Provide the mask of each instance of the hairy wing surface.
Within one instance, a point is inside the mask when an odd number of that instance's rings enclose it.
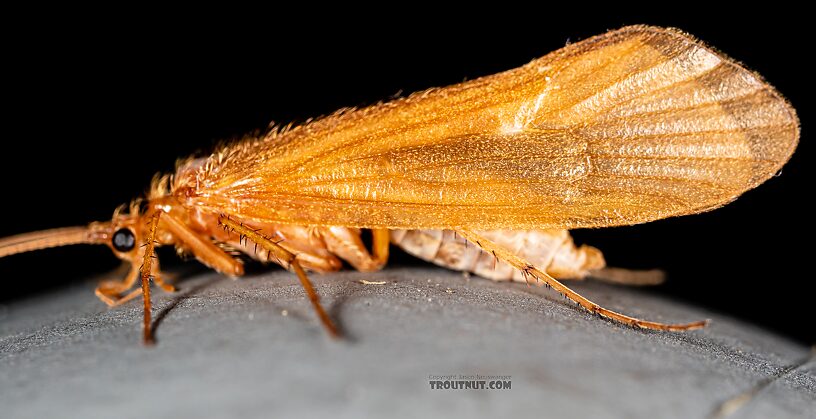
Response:
[[[631,224],[709,210],[725,204],[774,175],[788,159],[798,143],[798,120],[792,107],[760,77],[680,31],[634,25],[568,46],[516,69],[445,88],[431,90],[369,108],[345,111],[278,134],[225,148],[200,170],[188,202],[211,211],[233,214],[241,218],[286,223],[337,225],[362,227],[506,229],[599,227]]]

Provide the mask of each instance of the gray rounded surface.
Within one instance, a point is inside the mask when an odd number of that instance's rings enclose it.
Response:
[[[575,289],[604,306],[648,319],[677,322],[713,318],[711,326],[698,332],[676,333],[635,330],[594,317],[546,289],[464,277],[457,272],[424,268],[390,268],[375,274],[348,271],[312,277],[327,308],[346,334],[344,341],[332,341],[321,328],[300,286],[290,273],[279,271],[233,281],[209,272],[183,281],[177,294],[154,293],[157,346],[141,346],[141,301],[109,310],[92,295],[93,284],[81,284],[50,294],[0,307],[0,403],[3,417],[151,418],[288,417],[568,417],[685,418],[713,416],[724,402],[742,394],[745,401],[731,417],[752,418],[816,417],[816,364],[807,359],[809,349],[740,322],[654,296],[647,291],[592,283],[571,283]],[[510,376],[511,389],[493,390],[431,389],[430,380],[449,375]]]

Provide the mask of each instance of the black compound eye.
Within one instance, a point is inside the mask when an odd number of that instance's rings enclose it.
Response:
[[[136,242],[134,233],[128,228],[121,228],[114,233],[112,239],[112,245],[114,249],[120,252],[128,252],[132,250],[135,246]]]

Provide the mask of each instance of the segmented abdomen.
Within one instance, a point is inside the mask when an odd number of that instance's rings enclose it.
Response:
[[[605,263],[602,253],[596,248],[584,245],[577,248],[567,230],[493,230],[478,232],[494,242],[511,250],[554,277],[580,279],[585,277],[593,270],[603,268]],[[467,241],[452,230],[391,230],[391,241],[408,253],[420,258],[451,269],[469,272],[494,280],[512,280],[525,282],[521,272]]]

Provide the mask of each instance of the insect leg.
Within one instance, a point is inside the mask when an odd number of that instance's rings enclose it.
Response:
[[[95,295],[106,304],[110,307],[114,307],[122,304],[138,296],[142,290],[135,290],[124,297],[120,297],[121,293],[133,287],[139,277],[139,270],[138,266],[133,266],[126,277],[123,281],[106,281],[100,284],[95,290]]]
[[[144,308],[143,340],[145,344],[153,344],[153,338],[151,327],[151,319],[150,280],[153,279],[156,284],[166,291],[171,292],[175,290],[174,286],[164,283],[158,271],[158,260],[154,260],[154,251],[156,243],[156,232],[160,219],[175,239],[185,244],[202,263],[220,272],[236,276],[243,275],[243,266],[240,261],[234,259],[207,239],[189,229],[184,223],[171,214],[157,209],[150,217],[142,263],[141,268],[133,269],[141,272],[141,292],[143,296]],[[120,304],[138,296],[138,290],[135,290],[116,303]]]
[[[144,344],[148,345],[153,343],[153,337],[151,329],[151,313],[150,286],[149,282],[152,275],[152,271],[155,243],[155,234],[162,211],[157,211],[149,218],[149,225],[146,237],[146,242],[141,270],[141,280],[144,308],[143,333],[143,340]]]
[[[257,231],[225,216],[219,217],[219,224],[223,225],[247,239],[253,241],[271,253],[269,254],[280,260],[283,267],[290,268],[295,272],[321,321],[323,325],[332,337],[340,337],[339,332],[325,311],[320,303],[319,297],[295,255]]]
[[[112,301],[112,304],[107,302],[108,301],[102,300],[110,307],[115,307],[123,304],[142,295],[142,291],[141,288],[137,288],[130,291],[129,293],[122,297],[119,297]]]
[[[389,257],[390,243],[390,231],[387,229],[374,229],[372,232],[372,243],[373,261],[378,265],[377,269],[380,269],[387,261]]]
[[[517,255],[498,245],[486,238],[472,231],[458,230],[459,234],[470,242],[475,244],[487,252],[494,252],[497,258],[501,259],[523,272],[543,282],[590,312],[634,327],[657,330],[676,331],[694,330],[706,326],[707,320],[700,321],[684,324],[668,324],[643,320],[635,318],[604,308],[580,295],[563,284]]]
[[[327,249],[324,241],[319,232],[320,227],[311,227],[292,225],[252,224],[256,232],[272,240],[290,252],[298,255],[299,262],[304,269],[322,273],[335,272],[342,268],[342,262]],[[254,242],[250,242],[242,235],[236,236],[225,238],[226,243],[254,259],[265,263],[278,261],[274,255]]]
[[[163,275],[156,273],[154,273],[154,283],[161,288],[166,292],[171,293],[175,292],[176,290],[175,286],[172,285],[165,282],[163,278]]]
[[[133,287],[139,277],[141,258],[136,261],[132,262],[132,267],[126,277],[123,281],[103,281],[95,290],[95,295],[109,307],[115,307],[123,304],[139,296],[142,292],[139,288],[135,289],[124,296],[121,296],[122,293]],[[152,269],[152,274],[154,282],[166,292],[171,293],[176,291],[175,287],[164,282],[158,268],[158,261],[154,259]]]
[[[175,239],[184,243],[200,262],[217,271],[232,276],[241,276],[244,272],[242,263],[238,260],[232,257],[207,238],[192,230],[174,215],[170,213],[164,213],[162,220],[165,227],[171,232]]]
[[[347,261],[357,270],[365,272],[377,271],[383,267],[387,261],[389,256],[390,234],[387,229],[378,229],[372,230],[372,253],[368,252],[357,230],[344,227],[330,227],[319,230],[329,251]]]
[[[237,276],[243,274],[243,267],[240,261],[233,259],[222,250],[203,237],[192,231],[172,214],[165,213],[161,220],[163,226],[167,227],[176,239],[184,243],[204,264],[224,273]],[[124,296],[119,296],[124,292],[133,287],[139,277],[140,266],[143,256],[138,259],[132,261],[133,266],[124,281],[107,281],[99,285],[95,291],[96,296],[110,307],[118,306],[139,296],[143,292],[137,288]],[[158,261],[154,259],[151,268],[153,282],[165,291],[171,293],[177,291],[174,286],[165,282],[163,277],[158,268]]]

